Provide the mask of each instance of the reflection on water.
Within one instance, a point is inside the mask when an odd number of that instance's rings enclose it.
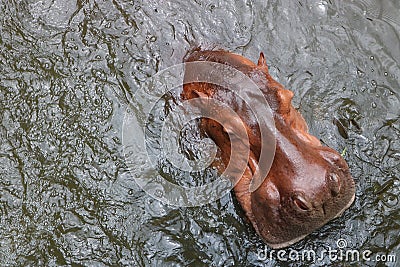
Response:
[[[1,1],[0,52],[0,266],[26,265],[170,266],[301,266],[299,261],[280,262],[277,258],[259,260],[257,253],[264,245],[244,219],[241,210],[231,195],[201,208],[179,208],[168,206],[149,197],[134,184],[122,159],[121,128],[122,114],[127,102],[134,102],[132,95],[148,78],[159,70],[180,62],[192,44],[222,47],[256,60],[260,51],[264,51],[272,74],[282,83],[295,92],[294,102],[309,123],[310,131],[321,138],[323,142],[339,151],[347,150],[345,155],[357,184],[357,197],[354,205],[341,217],[291,248],[298,250],[335,248],[338,238],[346,239],[348,248],[396,255],[399,262],[399,203],[400,115],[399,111],[400,43],[399,2],[394,0],[324,1],[120,1],[94,1],[27,0],[23,1]],[[186,179],[186,183],[195,184],[196,176],[190,177],[164,166],[162,171],[173,180]],[[332,260],[325,258],[315,266],[328,265]],[[140,103],[137,103],[137,116],[141,119]],[[363,262],[368,266],[375,266],[376,262]]]

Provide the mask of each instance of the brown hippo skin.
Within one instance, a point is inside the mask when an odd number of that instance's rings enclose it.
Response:
[[[249,191],[250,181],[256,164],[264,164],[258,161],[260,150],[260,131],[249,118],[248,111],[239,102],[239,98],[222,87],[206,83],[185,83],[181,97],[185,100],[198,97],[214,98],[223,101],[232,107],[246,125],[250,144],[250,154],[246,170],[234,188],[235,195],[246,215],[256,231],[271,248],[282,248],[299,241],[312,232],[343,213],[351,204],[355,197],[355,186],[346,163],[339,153],[329,147],[323,146],[317,138],[308,133],[308,127],[302,116],[291,104],[293,93],[274,80],[269,74],[262,52],[257,65],[242,56],[221,50],[213,51],[203,51],[199,49],[188,54],[185,62],[202,61],[216,62],[228,65],[242,72],[253,80],[263,93],[273,112],[276,130],[276,150],[272,165],[267,176],[259,188],[253,192]],[[211,119],[203,118],[199,126],[219,147],[222,160],[226,166],[230,156],[230,141],[226,129]]]

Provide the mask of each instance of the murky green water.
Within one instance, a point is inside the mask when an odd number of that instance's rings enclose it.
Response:
[[[318,253],[325,249],[338,249],[338,239],[346,240],[346,249],[372,252],[370,261],[340,260],[326,256],[314,266],[398,266],[400,261],[399,215],[400,103],[400,4],[397,0],[311,1],[119,1],[96,1],[26,0],[22,1],[1,1],[0,15],[0,266],[302,266],[304,262],[287,258],[290,252],[314,249]],[[278,258],[276,254],[265,258],[264,245],[245,220],[232,194],[213,203],[199,208],[178,208],[166,205],[150,197],[135,184],[124,163],[121,138],[122,116],[127,103],[134,102],[133,94],[151,75],[180,61],[193,44],[216,45],[241,54],[255,61],[260,51],[265,53],[272,75],[295,92],[294,105],[299,108],[309,124],[311,132],[321,138],[323,142],[339,151],[347,150],[345,155],[357,184],[356,203],[339,218],[285,251],[287,261]],[[165,166],[162,170],[173,179],[194,179]],[[397,262],[375,262],[376,255],[395,255]]]

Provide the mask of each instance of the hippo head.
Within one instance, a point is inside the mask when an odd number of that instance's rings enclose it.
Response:
[[[236,197],[254,228],[269,246],[273,248],[281,248],[291,245],[338,216],[351,205],[355,196],[355,187],[348,166],[339,153],[329,147],[323,146],[317,138],[308,133],[308,127],[302,116],[291,104],[293,93],[274,80],[270,75],[262,52],[257,65],[242,56],[223,51],[196,51],[188,57],[186,61],[211,61],[229,65],[241,71],[253,80],[263,93],[273,112],[276,130],[276,149],[272,165],[266,178],[255,191],[249,190],[253,174],[258,165],[264,164],[259,162],[260,146],[260,129],[254,126],[254,121],[249,117],[248,112],[234,95],[225,93],[223,88],[218,88],[212,85],[202,84],[188,84],[184,86],[183,98],[188,99],[196,97],[209,97],[224,101],[233,107],[238,107],[235,111],[239,115],[247,129],[251,149],[247,168],[234,189]],[[224,133],[224,129],[214,121],[204,118],[200,126],[217,145],[225,162],[229,161],[230,152],[229,137]]]

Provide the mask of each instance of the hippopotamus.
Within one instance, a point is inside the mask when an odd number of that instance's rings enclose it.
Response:
[[[207,50],[195,49],[186,56],[185,62],[206,61],[219,63],[230,66],[243,73],[248,77],[260,88],[272,111],[276,130],[275,134],[276,142],[275,154],[269,171],[259,187],[254,191],[249,189],[255,166],[264,164],[259,162],[260,144],[260,135],[259,128],[252,126],[246,109],[235,94],[228,94],[227,89],[216,85],[198,82],[184,84],[181,96],[182,100],[187,100],[196,98],[215,99],[228,103],[240,117],[247,130],[250,147],[249,157],[246,169],[242,176],[233,189],[234,193],[248,220],[265,243],[274,249],[286,247],[299,241],[331,220],[338,217],[351,205],[355,198],[355,185],[347,164],[341,155],[333,149],[321,144],[320,140],[309,133],[307,123],[299,112],[292,105],[293,92],[289,90],[272,78],[269,73],[264,54],[260,53],[257,65],[243,56],[223,50]],[[221,151],[222,163],[229,161],[230,152],[229,137],[223,126],[208,118],[203,118],[199,126],[202,131],[215,142]],[[193,68],[185,71],[193,71]]]

